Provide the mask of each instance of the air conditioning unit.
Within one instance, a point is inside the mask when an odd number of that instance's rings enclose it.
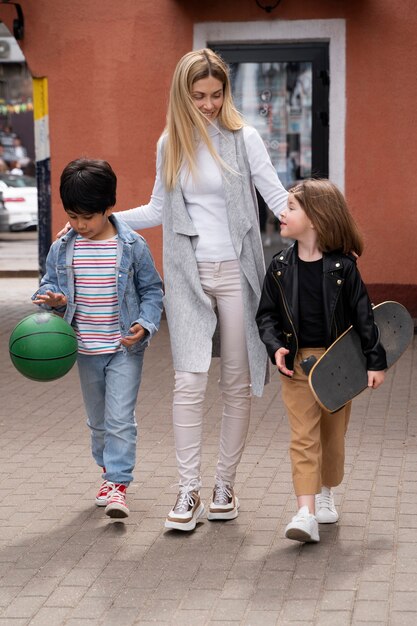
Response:
[[[4,39],[0,39],[0,59],[4,60],[5,59],[9,59],[10,55],[10,45],[8,41]]]
[[[11,36],[9,37],[4,37],[4,36],[0,38],[0,63],[20,63],[25,62],[25,58],[19,45],[15,38]]]

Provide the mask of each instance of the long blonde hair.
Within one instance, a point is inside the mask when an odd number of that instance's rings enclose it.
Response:
[[[212,76],[222,82],[223,88],[223,103],[217,118],[221,126],[232,131],[240,129],[244,124],[242,117],[235,107],[232,98],[228,67],[221,58],[210,49],[202,49],[187,53],[179,61],[174,72],[170,92],[166,124],[163,157],[163,176],[166,188],[172,190],[177,182],[181,166],[185,164],[191,173],[195,173],[196,133],[206,145],[214,159],[223,166],[222,161],[213,146],[207,130],[207,122],[192,100],[191,93],[193,85],[196,81]]]
[[[346,253],[355,252],[359,257],[362,253],[364,246],[361,234],[348,208],[345,198],[337,186],[326,179],[306,179],[289,190],[300,204],[317,232],[319,250],[324,252],[339,251]]]

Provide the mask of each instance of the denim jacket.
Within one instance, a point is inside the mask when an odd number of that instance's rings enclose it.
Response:
[[[129,348],[122,346],[123,351],[138,352],[148,345],[150,339],[159,327],[162,310],[162,281],[156,269],[149,249],[144,239],[133,231],[114,215],[109,218],[116,228],[118,236],[116,268],[116,280],[119,311],[119,325],[122,338],[129,334],[129,328],[137,322],[148,332],[144,338]],[[52,244],[46,260],[46,272],[36,293],[32,296],[32,300],[39,294],[44,294],[48,290],[64,294],[67,299],[67,306],[55,310],[61,313],[66,321],[71,324],[73,320],[76,307],[73,265],[73,257],[76,232],[72,229]],[[40,306],[51,311],[48,305]]]

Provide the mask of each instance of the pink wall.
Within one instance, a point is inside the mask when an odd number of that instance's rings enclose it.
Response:
[[[355,0],[284,0],[270,15],[258,8],[254,0],[212,0],[208,4],[192,0],[124,1],[123,6],[111,0],[36,0],[21,0],[27,31],[22,47],[34,76],[48,76],[49,88],[53,208],[53,232],[65,221],[57,191],[60,172],[69,159],[82,155],[109,159],[119,177],[118,208],[128,208],[147,201],[153,184],[156,141],[163,128],[168,90],[173,68],[181,55],[192,48],[193,22],[295,19],[346,18],[347,44],[346,195],[365,235],[367,248],[359,266],[376,299],[399,298],[417,313],[417,255],[414,242],[417,232],[417,195],[414,190],[416,151],[414,136],[417,120],[417,17],[413,0]],[[145,232],[160,267],[161,238],[159,229]],[[0,4],[0,18],[9,24],[14,15],[13,7]]]
[[[366,11],[360,11],[360,19],[353,19],[348,24],[347,40],[348,60],[347,92],[348,96],[346,179],[348,191],[366,234],[368,248],[366,271],[367,278],[374,282],[404,282],[416,283],[417,271],[417,254],[415,240],[417,233],[417,193],[413,192],[417,154],[415,135],[417,128],[417,16],[413,2],[401,1],[394,4],[386,0],[374,0]]]

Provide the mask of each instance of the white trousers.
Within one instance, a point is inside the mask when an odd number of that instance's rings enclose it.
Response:
[[[231,261],[198,263],[200,278],[204,291],[208,295],[217,311],[219,320],[221,348],[220,387],[224,405],[222,418],[218,461],[215,476],[232,486],[235,480],[236,471],[242,455],[249,425],[251,401],[250,376],[244,323],[239,264],[237,260]],[[177,462],[180,478],[180,487],[187,489],[201,489],[200,467],[203,418],[203,406],[208,377],[208,372],[197,373],[176,371],[173,406],[173,423]]]

